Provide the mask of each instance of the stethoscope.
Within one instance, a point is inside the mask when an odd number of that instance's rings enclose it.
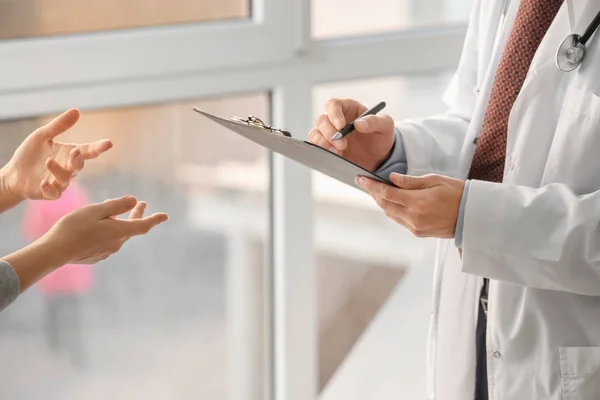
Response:
[[[577,34],[572,34],[566,37],[561,43],[556,52],[555,62],[558,69],[564,72],[570,72],[578,68],[582,63],[586,54],[586,44],[600,26],[600,10],[596,15],[594,19],[581,36]],[[505,0],[498,27],[498,33],[504,24],[505,18],[510,4],[510,0]]]
[[[556,65],[558,69],[564,72],[569,72],[574,70],[582,64],[586,54],[586,44],[591,37],[600,25],[600,11],[599,11],[592,22],[585,31],[583,35],[573,34],[570,35],[565,38],[557,50],[556,57]]]

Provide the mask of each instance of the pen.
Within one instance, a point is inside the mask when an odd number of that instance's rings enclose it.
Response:
[[[354,122],[358,119],[362,118],[369,115],[374,115],[381,111],[386,106],[386,102],[381,102],[372,108],[366,111],[353,121],[349,123],[343,128],[334,135],[332,139],[334,141],[338,140],[346,136],[355,130],[354,126]]]

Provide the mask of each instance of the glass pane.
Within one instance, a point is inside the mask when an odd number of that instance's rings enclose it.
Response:
[[[316,172],[313,172],[313,194],[316,204],[316,248],[321,252],[317,260],[318,282],[319,336],[319,377],[321,390],[327,385],[340,367],[377,312],[400,281],[409,265],[403,265],[398,261],[407,248],[418,248],[420,242],[413,238],[399,225],[388,219],[371,198],[362,192]],[[446,110],[441,97],[452,76],[451,72],[441,72],[436,74],[405,77],[394,77],[320,85],[313,92],[315,118],[324,111],[324,105],[328,99],[335,97],[348,97],[357,99],[369,107],[385,99],[388,105],[384,112],[391,115],[396,119],[425,116]],[[358,377],[344,381],[364,382],[364,377]],[[343,241],[332,242],[331,238],[344,237]],[[361,360],[370,364],[374,360]]]
[[[32,37],[116,29],[196,22],[238,18],[248,18],[250,14],[250,0],[221,0],[217,1],[205,0],[95,0],[0,0],[0,38],[11,38]]]
[[[396,30],[427,26],[434,26],[450,23],[463,22],[468,19],[473,0],[312,0],[312,32],[314,37],[321,39],[379,33]]]
[[[0,216],[0,254],[6,254],[28,243],[42,229],[32,228],[31,210],[40,211],[49,225],[57,213],[90,201],[97,202],[127,194],[149,201],[149,212],[166,211],[171,219],[147,236],[130,240],[118,254],[91,268],[69,267],[51,275],[25,293],[16,303],[0,314],[0,359],[10,363],[1,369],[0,384],[3,398],[18,400],[37,399],[60,400],[100,399],[130,400],[199,399],[237,399],[241,390],[244,398],[261,400],[266,398],[263,386],[265,379],[268,286],[266,282],[268,261],[265,242],[255,242],[252,230],[232,229],[227,206],[221,201],[227,191],[217,179],[220,168],[235,163],[260,172],[253,179],[269,182],[267,153],[261,148],[203,118],[191,110],[191,105],[223,115],[260,114],[268,119],[270,100],[266,93],[212,100],[84,113],[75,128],[60,137],[66,141],[85,141],[108,137],[114,141],[115,147],[103,157],[88,163],[76,182],[83,195],[73,204],[54,202],[28,202]],[[23,138],[48,118],[0,122],[0,162],[5,163]],[[268,232],[268,201],[266,197],[251,204],[261,218],[253,220],[253,228]]]

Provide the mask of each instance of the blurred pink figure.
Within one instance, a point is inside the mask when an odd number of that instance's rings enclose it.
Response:
[[[82,187],[71,181],[70,186],[65,190],[60,199],[52,201],[35,200],[29,202],[25,211],[24,228],[25,235],[28,240],[33,241],[44,235],[61,217],[74,210],[89,204],[88,197]],[[92,271],[89,265],[68,264],[43,278],[38,284],[43,293],[50,296],[64,294],[82,294],[90,291],[92,283]]]
[[[86,367],[86,356],[84,338],[81,321],[80,298],[91,290],[93,277],[93,271],[89,265],[68,264],[46,276],[39,282],[38,286],[45,298],[45,330],[48,343],[55,351],[67,350],[71,360],[76,367]],[[73,181],[58,200],[50,201],[37,200],[27,202],[23,224],[23,229],[27,239],[33,241],[44,235],[61,217],[74,210],[89,204],[88,196],[83,188]]]

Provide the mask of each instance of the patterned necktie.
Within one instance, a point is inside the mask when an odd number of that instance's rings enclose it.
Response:
[[[508,119],[512,107],[522,86],[535,53],[540,43],[562,4],[564,0],[522,0],[519,7],[514,25],[498,67],[483,125],[469,174],[469,179],[481,180],[495,182],[501,182],[503,178],[506,153]]]

